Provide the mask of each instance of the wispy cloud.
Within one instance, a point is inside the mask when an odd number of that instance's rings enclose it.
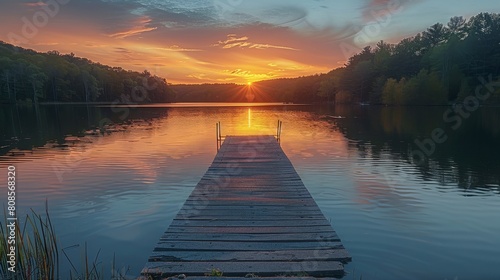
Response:
[[[171,45],[173,46],[166,47],[162,47],[146,48],[149,50],[156,50],[174,52],[199,52],[203,50],[199,49],[184,48],[177,45]]]
[[[197,74],[191,74],[186,77],[192,78],[198,80],[205,80],[206,78],[206,74],[201,73]]]
[[[145,17],[140,17],[136,19],[129,24],[127,24],[127,30],[115,32],[108,35],[109,37],[121,39],[132,36],[138,35],[143,33],[146,32],[152,31],[157,29],[158,28],[150,25],[152,21],[151,18],[147,17],[143,16]]]
[[[372,21],[376,19],[376,17],[386,16],[386,15],[395,13],[399,12],[404,8],[410,5],[412,5],[422,1],[423,0],[400,0],[396,1],[392,0],[366,0],[366,1],[362,8],[362,14],[365,21]]]
[[[226,36],[228,36],[228,39],[224,41],[220,41],[219,40],[218,45],[223,45],[232,44],[236,42],[238,42],[247,41],[249,38],[245,36],[238,38],[237,38],[235,34],[230,34]]]
[[[263,73],[257,73],[247,70],[239,69],[235,69],[233,70],[224,70],[223,72],[236,77],[242,77],[248,80],[256,81],[257,80],[268,79],[272,78],[276,76],[275,74],[271,72]]]
[[[34,43],[34,45],[39,46],[55,46],[60,44],[57,42],[37,42],[39,43]]]
[[[213,45],[214,46],[218,46],[223,48],[224,49],[229,49],[238,47],[242,48],[259,49],[267,49],[272,48],[277,49],[292,50],[297,51],[298,49],[290,47],[277,45],[250,42],[248,37],[246,36],[238,37],[234,34],[229,34],[228,36],[227,34],[227,39],[223,41],[219,41],[218,43]]]
[[[48,6],[46,5],[48,4],[41,1],[37,1],[39,2],[35,2],[23,3],[22,5],[29,7],[33,7]]]
[[[294,48],[283,46],[274,45],[266,44],[257,44],[257,43],[249,46],[249,48],[261,49],[265,49],[272,48],[279,49],[292,50],[296,51],[299,50]]]
[[[112,34],[109,35],[110,37],[115,38],[121,39],[132,36],[140,34],[146,32],[152,31],[158,29],[155,27],[140,27],[136,28],[133,28],[133,29],[121,32],[119,32]]]

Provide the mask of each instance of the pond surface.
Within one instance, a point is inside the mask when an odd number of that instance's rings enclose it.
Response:
[[[346,279],[500,279],[500,108],[483,108],[473,113],[455,129],[443,119],[446,107],[389,108],[373,107],[318,107],[285,105],[249,106],[245,104],[219,107],[200,104],[137,107],[41,106],[37,109],[29,107],[0,107],[0,168],[5,171],[8,165],[15,164],[17,172],[19,215],[29,213],[30,207],[42,213],[46,199],[62,247],[76,266],[80,265],[83,248],[87,242],[90,258],[95,257],[98,251],[104,273],[110,275],[114,253],[116,257],[115,265],[128,275],[137,276],[156,243],[216,155],[215,122],[221,121],[223,135],[275,134],[277,119],[283,120],[282,146],[309,190],[353,257],[353,261],[346,266]],[[431,142],[432,132],[437,128],[443,129],[447,140],[442,143]],[[63,278],[69,275],[69,263],[61,253]],[[0,192],[1,205],[6,205],[6,190]],[[6,172],[0,172],[0,182],[6,182]],[[105,130],[95,129],[100,124],[108,124]]]

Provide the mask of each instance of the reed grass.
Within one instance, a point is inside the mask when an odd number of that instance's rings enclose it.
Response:
[[[48,211],[47,203],[44,218],[31,209],[31,214],[26,215],[23,219],[19,219],[16,223],[15,231],[16,233],[16,248],[17,248],[15,273],[8,270],[9,265],[6,253],[2,253],[0,257],[0,276],[4,279],[20,279],[24,280],[39,279],[59,279],[59,256],[58,245],[54,229]],[[6,212],[4,208],[4,221],[0,223],[0,247],[2,251],[7,253],[10,246],[7,242],[8,232],[6,231],[7,219]]]
[[[8,234],[6,226],[7,224],[7,216],[4,208],[4,219],[0,221],[0,279],[11,280],[46,280],[61,279],[84,280],[97,280],[104,279],[103,268],[99,259],[100,249],[94,258],[90,260],[86,242],[83,250],[81,263],[81,272],[77,269],[74,263],[69,257],[66,251],[72,248],[79,247],[79,245],[75,245],[64,248],[61,251],[69,262],[70,266],[69,275],[61,276],[60,269],[59,246],[54,228],[48,210],[48,205],[46,202],[44,215],[37,214],[32,208],[31,213],[16,222],[16,248],[17,246],[15,274],[8,270],[9,266],[7,256],[8,249],[11,245],[7,242]],[[124,275],[123,271],[115,272],[115,260],[113,257],[111,279],[126,279]]]

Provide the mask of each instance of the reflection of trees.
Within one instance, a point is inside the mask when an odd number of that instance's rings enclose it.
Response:
[[[68,135],[79,136],[84,136],[86,131],[93,130],[103,133],[112,131],[112,129],[102,130],[100,127],[102,120],[109,120],[123,128],[135,120],[148,120],[160,118],[164,118],[168,116],[168,108],[138,108],[134,109],[128,108],[131,112],[126,120],[121,119],[119,114],[113,113],[112,108],[87,106],[66,106],[3,106],[0,111],[0,155],[7,154],[11,149],[30,150],[37,147],[43,147],[49,142],[54,142],[60,145],[66,144]]]
[[[343,119],[336,119],[336,124],[347,138],[351,140],[351,148],[355,149],[361,157],[369,155],[374,158],[379,158],[384,153],[390,152],[392,157],[414,163],[411,152],[418,147],[413,143],[417,139],[422,140],[431,136],[431,132],[436,128],[441,128],[445,130],[449,138],[444,144],[436,144],[436,151],[428,157],[426,161],[416,166],[424,178],[432,178],[443,183],[456,182],[463,188],[478,187],[500,183],[500,111],[495,108],[483,108],[473,113],[456,131],[452,130],[450,125],[443,121],[443,114],[447,107],[383,108],[337,107],[334,114],[347,117]]]

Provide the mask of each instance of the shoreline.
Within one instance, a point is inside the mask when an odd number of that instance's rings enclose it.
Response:
[[[297,103],[275,102],[252,102],[248,103],[242,102],[217,102],[219,101],[207,102],[185,102],[141,103],[134,104],[128,103],[100,102],[40,102],[37,104],[41,106],[60,105],[81,105],[104,106],[117,106],[121,107],[125,106],[130,107],[151,107],[163,105],[162,107],[168,106],[177,107],[216,107],[220,104],[220,107],[235,106],[282,106],[286,105],[295,106],[353,106],[365,107],[404,108],[427,107],[452,107],[457,104],[450,104],[434,105],[430,104],[410,105],[395,105],[373,104],[345,103],[346,104],[323,103]],[[4,103],[0,102],[0,106],[12,105],[29,106],[36,105],[33,103],[27,103],[23,102],[13,103]],[[479,108],[499,108],[500,104],[481,104]]]

